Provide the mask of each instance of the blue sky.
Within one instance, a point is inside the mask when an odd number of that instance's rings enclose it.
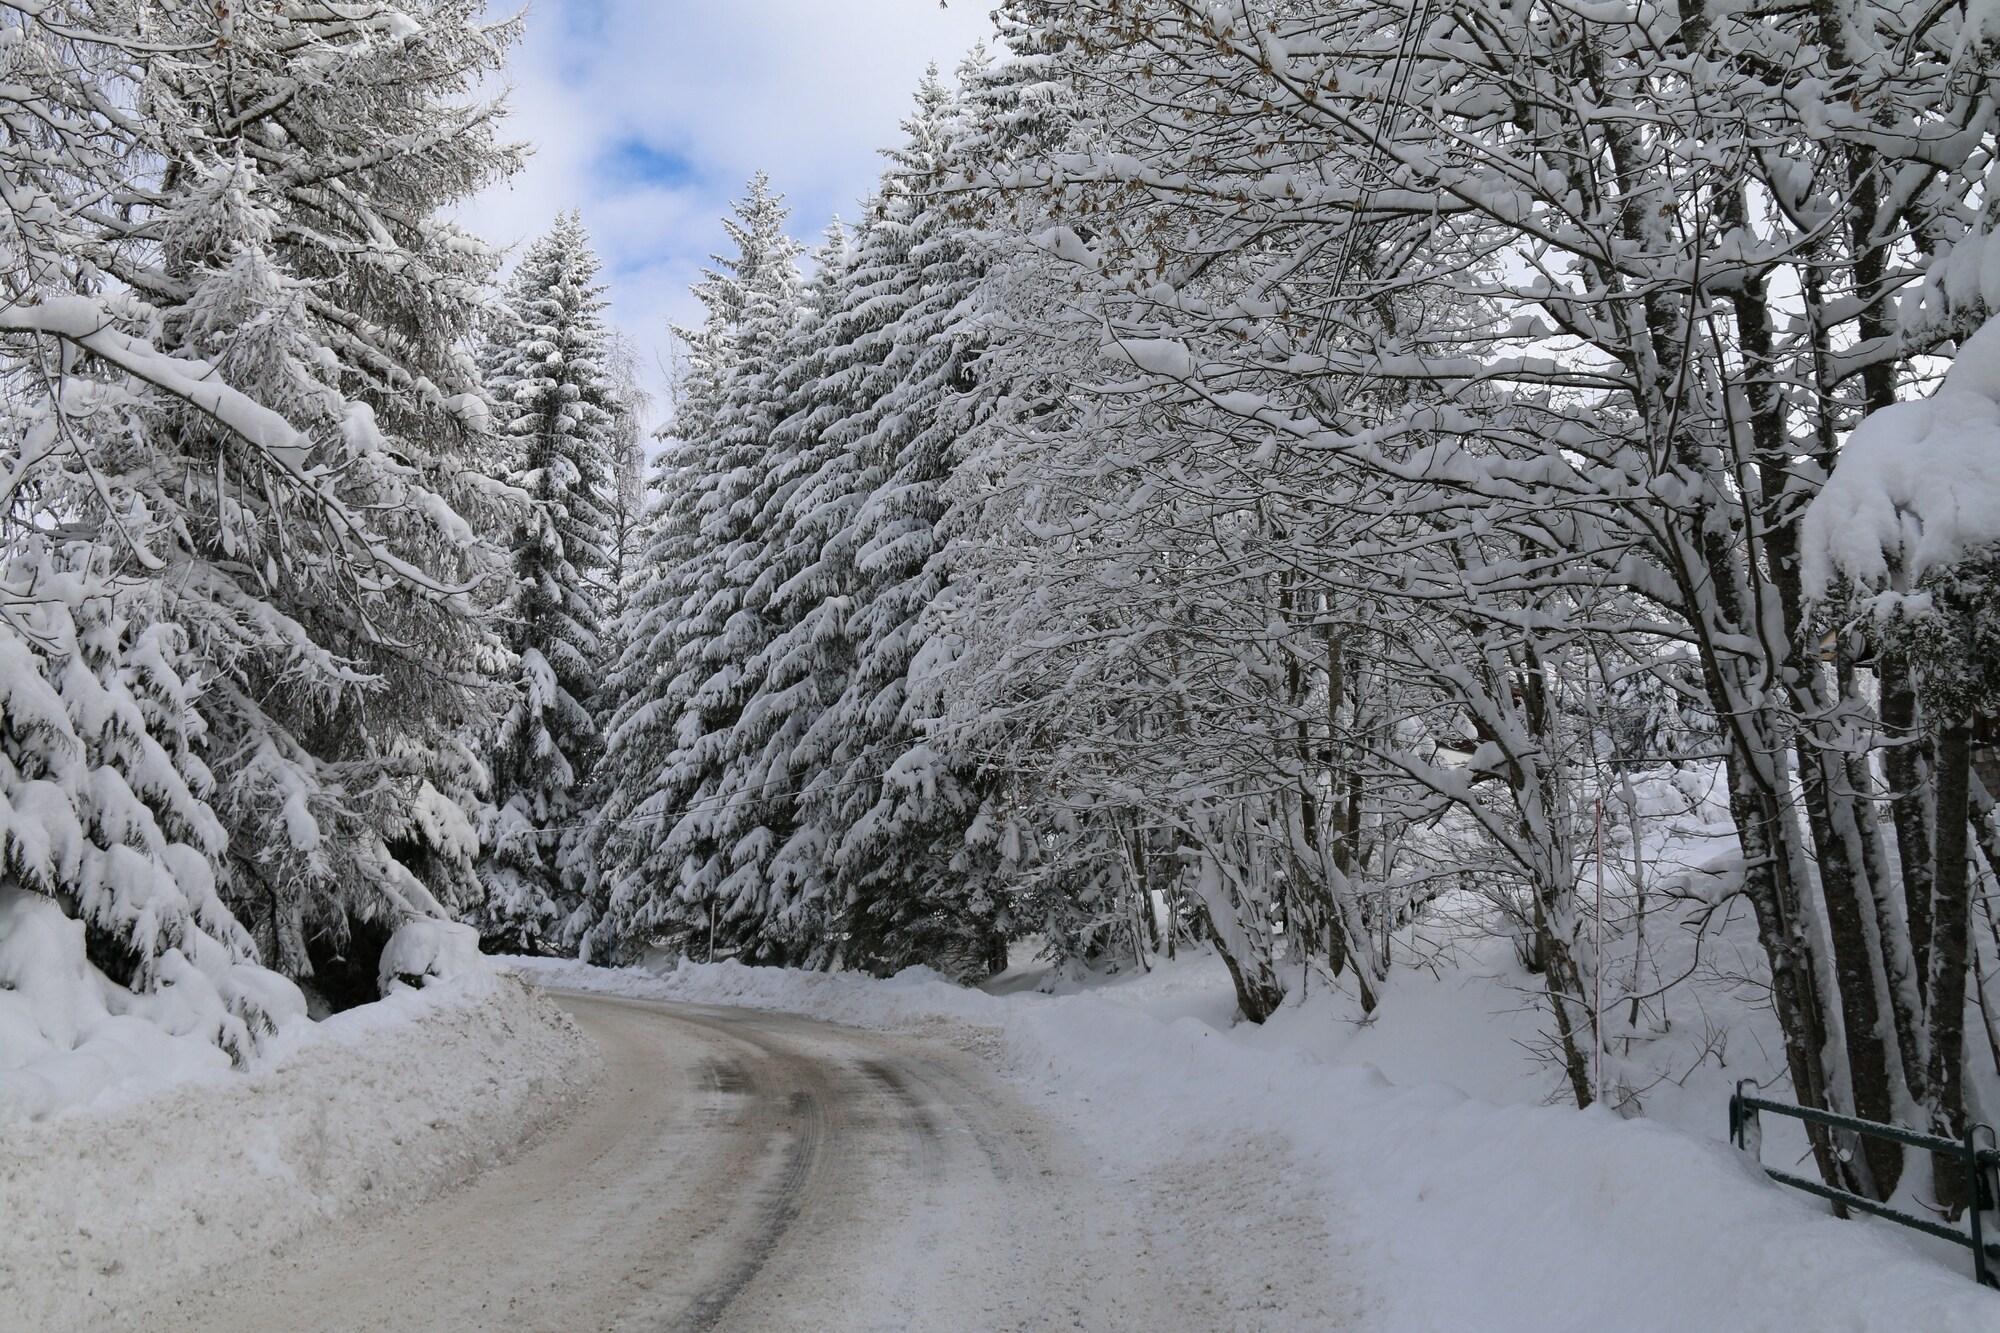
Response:
[[[949,69],[990,27],[984,0],[771,0],[532,0],[526,34],[509,70],[512,133],[538,148],[531,166],[511,183],[489,190],[466,209],[463,219],[494,242],[514,246],[545,229],[557,210],[578,205],[606,260],[616,323],[638,341],[646,359],[665,347],[665,323],[693,314],[686,288],[722,239],[717,220],[754,170],[766,169],[794,206],[794,234],[815,242],[833,215],[852,217],[883,166],[877,150],[891,144],[927,62]]]

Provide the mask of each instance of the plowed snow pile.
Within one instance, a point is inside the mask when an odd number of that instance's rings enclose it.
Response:
[[[118,1312],[138,1295],[224,1277],[225,1266],[245,1255],[277,1246],[336,1217],[409,1204],[467,1177],[564,1112],[588,1080],[594,1056],[587,1041],[566,1015],[513,979],[475,972],[285,1031],[273,1056],[250,1074],[217,1073],[110,1109],[74,1110],[5,1124],[0,1139],[0,1326],[44,1330],[119,1324]]]

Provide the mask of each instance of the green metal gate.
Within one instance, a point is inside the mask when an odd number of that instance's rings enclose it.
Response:
[[[1994,1209],[2000,1198],[2000,1188],[1996,1188],[1996,1169],[2000,1169],[2000,1145],[1992,1128],[1982,1125],[1971,1127],[1961,1142],[1816,1109],[1776,1102],[1753,1095],[1754,1080],[1742,1080],[1737,1086],[1729,1107],[1731,1141],[1762,1164],[1758,1113],[1767,1112],[1862,1136],[1888,1140],[1962,1162],[1968,1178],[1969,1230],[1963,1230],[1803,1176],[1763,1166],[1770,1179],[1845,1206],[1972,1249],[1975,1279],[1990,1287],[2000,1287],[2000,1245],[1986,1242],[1983,1213]],[[1979,1147],[1982,1135],[1988,1146]]]

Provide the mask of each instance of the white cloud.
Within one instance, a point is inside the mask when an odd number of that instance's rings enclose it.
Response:
[[[580,206],[607,262],[616,322],[638,341],[647,357],[664,342],[666,322],[693,314],[685,288],[723,238],[717,219],[754,170],[765,169],[795,205],[794,233],[813,242],[835,212],[852,217],[882,170],[879,149],[893,144],[923,67],[933,61],[948,71],[991,26],[980,0],[771,0],[538,0],[528,12],[526,38],[510,65],[510,133],[537,146],[531,165],[513,181],[484,192],[461,216],[495,243],[517,245],[544,230],[559,209]]]

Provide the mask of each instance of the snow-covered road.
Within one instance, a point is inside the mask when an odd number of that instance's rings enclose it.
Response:
[[[1114,1188],[1062,1136],[966,1054],[940,1043],[834,1026],[784,1014],[557,995],[603,1050],[605,1074],[580,1111],[513,1158],[445,1197],[392,1218],[362,1218],[233,1273],[228,1286],[147,1314],[148,1329],[263,1330],[274,1327],[364,1330],[1223,1328],[1241,1326],[1245,1297],[1229,1272],[1209,1273],[1199,1248],[1156,1239],[1145,1200]],[[1339,1327],[1337,1312],[1291,1298],[1265,1327]]]

